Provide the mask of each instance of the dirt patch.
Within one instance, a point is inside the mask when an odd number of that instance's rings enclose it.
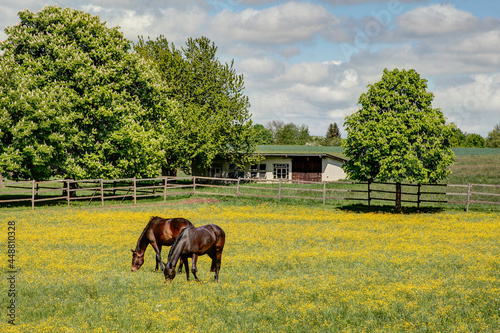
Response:
[[[191,198],[176,202],[162,202],[147,204],[139,204],[115,205],[96,207],[71,207],[78,209],[106,209],[129,208],[142,207],[157,206],[180,205],[192,204],[207,203],[218,203],[219,200],[211,198]]]
[[[167,205],[175,205],[188,204],[207,203],[218,203],[219,201],[220,200],[209,198],[189,198],[189,199],[177,202],[169,203],[164,204]]]

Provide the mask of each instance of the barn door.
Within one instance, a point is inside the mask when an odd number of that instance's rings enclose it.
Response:
[[[322,178],[322,159],[319,157],[294,157],[292,160],[292,180],[314,181],[321,182]]]

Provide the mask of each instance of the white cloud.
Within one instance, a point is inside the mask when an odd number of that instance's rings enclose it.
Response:
[[[457,84],[451,84],[447,86],[442,85],[434,91],[435,95],[434,105],[443,109],[444,114],[448,117],[449,122],[454,122],[464,131],[470,133],[475,133],[482,132],[484,136],[494,125],[500,123],[500,73],[490,74],[473,75]]]
[[[264,124],[273,119],[309,125],[312,134],[324,135],[329,123],[337,122],[341,126],[345,116],[358,109],[357,100],[368,84],[379,81],[384,68],[413,68],[432,83],[432,90],[436,95],[434,106],[443,108],[444,113],[463,130],[485,135],[499,122],[500,44],[500,20],[498,12],[490,11],[491,18],[479,18],[486,8],[496,8],[484,0],[477,1],[474,6],[484,9],[467,11],[462,3],[451,4],[431,4],[426,0],[402,0],[395,2],[385,2],[377,0],[315,0],[311,1],[231,0],[149,0],[144,2],[132,0],[4,0],[0,5],[0,20],[6,27],[18,23],[17,12],[25,8],[38,12],[45,4],[70,6],[99,15],[102,21],[107,21],[109,27],[120,26],[127,39],[134,40],[140,35],[153,38],[163,35],[180,49],[189,37],[208,36],[219,48],[217,55],[221,61],[229,61],[234,58],[236,71],[245,75],[245,93],[249,96],[255,121]],[[349,45],[354,52],[343,58],[341,44]],[[0,40],[7,37],[0,31]],[[406,11],[410,2],[413,9]]]
[[[292,44],[297,42],[310,40],[320,33],[330,25],[336,22],[336,18],[322,6],[309,3],[287,2],[287,3],[260,10],[249,8],[238,13],[227,10],[215,15],[212,25],[214,32],[229,39],[261,44]]]
[[[279,54],[287,58],[298,55],[302,52],[301,51],[300,47],[299,47],[295,45],[287,47],[286,47],[280,50]]]
[[[198,37],[207,19],[207,14],[202,8],[195,6],[187,8],[189,9],[169,7],[163,8],[133,9],[106,7],[90,4],[83,7],[83,10],[93,13],[98,14],[101,18],[105,17],[109,26],[119,26],[126,37],[132,40],[136,40],[138,36],[150,37],[154,39],[160,35],[164,35],[170,41],[183,45],[189,36]]]
[[[315,62],[311,63],[303,62],[302,63],[294,64],[288,68],[286,72],[283,76],[279,77],[278,81],[283,81],[299,83],[314,84],[319,84],[329,79],[329,66],[322,63]]]
[[[494,55],[496,60],[500,60],[499,53],[500,55],[500,21],[497,30],[485,31],[479,32],[475,34],[462,38],[452,45],[448,45],[451,51],[461,54],[467,54],[490,53]]]
[[[457,32],[469,31],[478,27],[480,20],[471,13],[456,8],[452,5],[446,4],[434,4],[427,7],[419,7],[398,17],[397,21],[401,30],[409,35],[419,37],[423,37],[441,35]]]
[[[362,90],[357,72],[346,64],[335,61],[328,61],[324,62],[303,62],[287,66],[276,66],[268,67],[269,71],[276,70],[273,74],[267,73],[266,77],[259,77],[258,85],[252,85],[248,91],[251,96],[252,110],[255,122],[265,124],[272,119],[277,119],[298,124],[307,124],[312,135],[324,135],[329,124],[335,122],[342,126],[344,118],[355,110],[357,101]]]
[[[251,58],[243,59],[239,64],[239,68],[249,75],[265,75],[284,71],[284,65],[280,63],[276,60],[269,57],[262,57],[260,58]]]

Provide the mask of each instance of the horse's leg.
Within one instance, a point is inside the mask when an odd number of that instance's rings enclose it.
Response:
[[[187,281],[191,280],[190,279],[189,274],[188,262],[188,258],[186,257],[181,257],[181,259],[180,259],[182,263],[180,263],[180,265],[184,264],[186,273]]]
[[[216,260],[212,262],[212,267],[215,266],[214,268],[215,272],[215,282],[217,282],[218,284],[219,273],[221,265],[222,248],[217,248],[216,253]]]
[[[212,260],[210,271],[211,272],[215,272],[215,281],[218,282],[218,271],[216,270],[217,266],[217,252],[215,251],[211,252],[206,253],[208,254],[208,255]]]
[[[198,256],[199,255],[193,254],[192,259],[192,270],[191,270],[194,276],[196,281],[198,281],[197,274],[196,276],[197,271],[197,267],[196,267]]]
[[[163,264],[161,260],[161,244],[159,248],[155,241],[151,243],[151,244],[156,253],[156,265],[155,269],[157,272],[159,265],[162,270],[163,270]]]
[[[182,273],[183,264],[184,262],[181,256],[179,259],[179,264],[178,273]]]
[[[207,253],[208,255],[212,260],[210,271],[210,272],[214,272],[216,267],[216,251],[212,251]]]
[[[156,257],[156,270],[158,270],[158,265],[160,266],[160,270],[163,271],[164,271],[165,268],[161,259],[161,255],[162,245],[159,245],[158,248],[158,253]]]

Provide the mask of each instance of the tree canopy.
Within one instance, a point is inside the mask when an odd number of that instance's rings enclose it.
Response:
[[[493,130],[489,132],[485,142],[486,146],[492,148],[500,148],[500,124],[496,124],[493,129]]]
[[[308,127],[307,125],[298,125],[291,123],[286,124],[282,121],[278,120],[273,120],[268,123],[267,128],[271,132],[274,139],[274,143],[280,145],[304,145],[311,140]]]
[[[36,14],[26,10],[19,12],[20,24],[6,28],[8,39],[0,45],[4,52],[0,58],[0,174],[10,173],[15,178],[43,180],[55,175],[73,178],[109,178],[156,175],[165,160],[165,148],[172,137],[172,113],[178,110],[178,103],[168,100],[160,78],[146,61],[137,55],[130,53],[129,42],[117,28],[109,28],[96,16],[72,9],[55,7],[46,7]]]
[[[381,80],[368,86],[368,91],[360,96],[358,103],[361,105],[361,109],[346,118],[344,124],[348,133],[344,151],[349,160],[343,167],[349,178],[367,181],[395,181],[399,186],[402,181],[422,183],[433,183],[445,178],[449,173],[447,167],[452,164],[454,155],[450,147],[451,128],[445,122],[444,116],[440,109],[432,108],[433,94],[427,91],[427,82],[414,70],[390,70],[385,69]],[[401,192],[396,198],[396,211],[401,209]]]
[[[341,142],[341,135],[340,130],[336,122],[335,124],[330,124],[327,130],[327,132],[324,139],[322,143],[327,146],[340,146]]]
[[[451,143],[451,147],[474,147],[481,148],[485,147],[485,139],[478,134],[470,133],[465,133],[460,129],[453,123],[450,123],[450,127],[452,134],[450,141]]]
[[[268,129],[267,129],[261,124],[256,124],[253,126],[254,132],[254,136],[256,144],[259,145],[273,144],[274,140],[272,132]]]
[[[221,156],[232,160],[240,165],[250,161],[255,157],[251,154],[255,149],[254,132],[248,109],[250,105],[247,97],[243,94],[244,86],[243,76],[237,74],[233,63],[221,63],[216,56],[217,48],[207,37],[195,38],[189,38],[184,48],[178,49],[164,37],[160,36],[155,40],[140,38],[134,48],[136,52],[156,65],[165,83],[169,87],[168,96],[180,102],[184,109],[175,116],[181,120],[176,132],[177,138],[177,143],[169,148],[169,165],[173,168],[182,168],[186,170],[204,168],[210,165],[216,156]]]
[[[210,165],[215,156],[229,157],[239,164],[254,160],[252,153],[255,148],[254,131],[250,119],[248,98],[243,93],[243,76],[237,75],[232,63],[223,65],[216,57],[217,47],[206,38],[189,39],[185,48],[178,50],[164,38],[145,42],[142,38],[135,47],[136,52],[131,52],[131,44],[117,28],[109,28],[96,16],[72,9],[47,6],[36,14],[25,9],[19,13],[20,23],[5,30],[9,38],[0,45],[4,52],[0,58],[0,173],[18,179],[34,179],[41,180],[56,176],[79,179],[94,178],[150,177],[180,168],[187,172]]]

